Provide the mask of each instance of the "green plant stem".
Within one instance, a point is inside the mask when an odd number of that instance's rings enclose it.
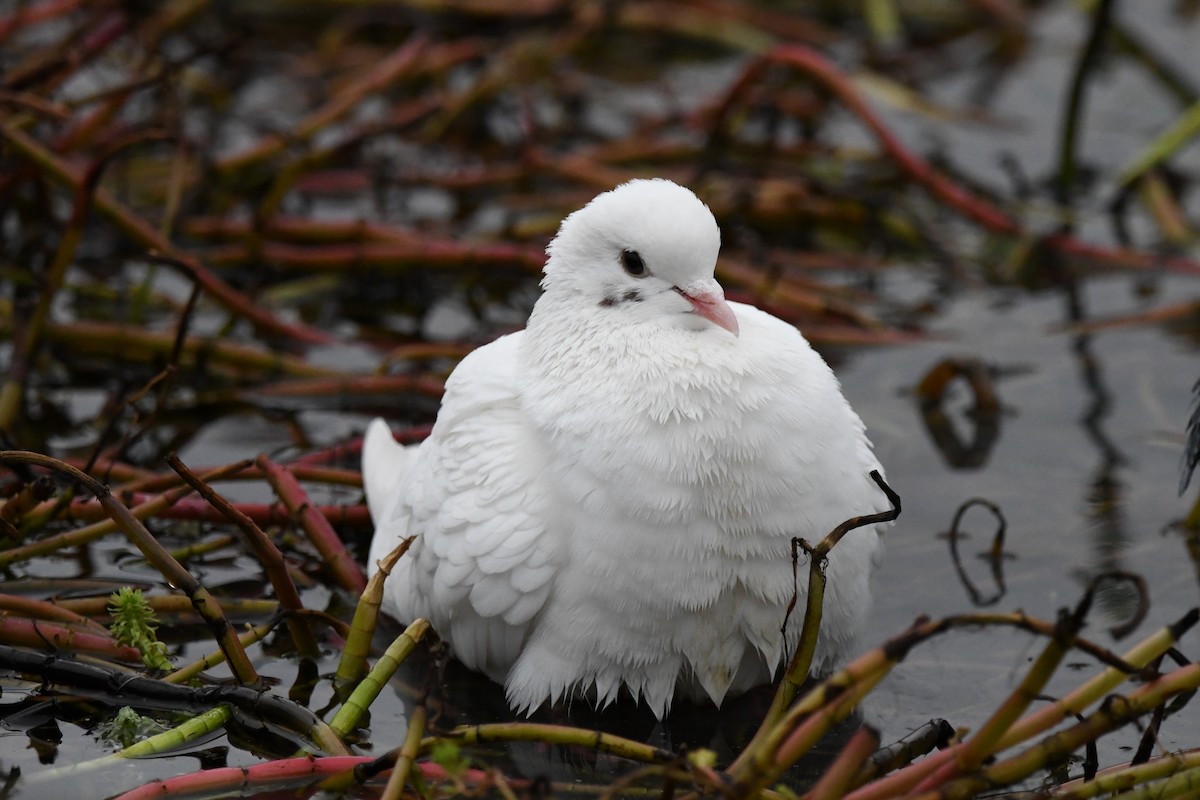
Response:
[[[225,662],[226,658],[223,650],[219,649],[189,664],[182,667],[161,678],[165,683],[179,684],[186,683],[204,671]],[[241,634],[238,638],[243,648],[248,647],[262,640],[274,629],[276,623],[272,621],[255,627]]]
[[[803,547],[809,554],[809,577],[805,609],[799,642],[769,709],[751,741],[743,750],[743,754],[757,752],[760,745],[778,725],[810,673],[812,660],[815,653],[823,611],[823,601],[826,583],[825,568],[829,554],[845,535],[858,528],[895,520],[901,512],[900,499],[877,471],[872,471],[869,476],[884,493],[892,507],[887,511],[854,517],[840,524],[827,534],[815,549],[802,540],[795,541],[793,546]]]
[[[741,796],[752,797],[777,781],[788,768],[807,753],[839,722],[847,718],[890,671],[896,662],[887,660],[865,674],[862,678],[847,685],[843,691],[832,696],[827,704],[814,713],[802,715],[791,713],[766,735],[754,758],[744,761],[739,757],[740,767],[735,774],[736,791]]]
[[[1166,753],[1143,764],[1112,767],[1101,771],[1090,781],[1074,780],[1054,788],[1046,797],[1054,800],[1085,800],[1104,794],[1122,792],[1149,781],[1189,772],[1194,776],[1200,765],[1200,750],[1191,750],[1180,753]],[[1121,794],[1122,800],[1133,795]],[[1153,793],[1151,797],[1161,796]]]
[[[1004,749],[1044,731],[1061,721],[1068,714],[1080,712],[1093,701],[1104,695],[1168,649],[1200,620],[1200,612],[1192,610],[1173,625],[1165,627],[1133,648],[1123,659],[1130,667],[1126,671],[1111,666],[1060,701],[1044,708],[1013,725],[1001,740],[997,749]],[[1054,626],[1039,622],[1020,613],[1012,614],[975,614],[933,622],[922,622],[885,646],[901,659],[905,650],[934,635],[968,624],[1009,625],[1047,636],[1054,635]],[[959,744],[939,752],[849,793],[846,800],[883,800],[904,795],[928,776],[955,758]],[[845,668],[855,667],[868,658],[879,658],[885,651],[881,648],[868,653]],[[738,758],[731,771],[749,756],[745,750]],[[815,689],[796,706],[803,707],[809,703]],[[1084,639],[1077,639],[1076,646],[1083,646]],[[836,674],[826,684],[836,679]]]
[[[71,215],[51,262],[44,275],[36,304],[27,325],[14,336],[15,351],[11,354],[8,375],[0,392],[0,430],[8,431],[19,414],[30,364],[43,337],[50,318],[52,303],[62,284],[67,269],[71,264],[83,235],[95,191],[103,169],[108,159],[107,155],[94,162],[75,186]]]
[[[1200,101],[1194,103],[1165,130],[1141,150],[1127,166],[1120,171],[1117,182],[1122,187],[1127,186],[1149,171],[1169,158],[1200,133]]]
[[[115,753],[99,758],[35,773],[28,778],[28,786],[34,787],[40,784],[75,777],[114,766],[127,759],[157,756],[211,734],[222,728],[228,721],[231,715],[231,707],[223,704],[196,715],[174,728],[146,738]]]
[[[916,787],[916,791],[941,784],[958,774],[975,771],[996,752],[998,743],[1029,705],[1038,697],[1065,655],[1069,652],[1085,620],[1084,613],[1064,614],[1060,618],[1053,635],[1018,686],[976,733],[955,750],[955,757]]]
[[[926,793],[913,795],[920,800],[965,800],[990,787],[1011,785],[1052,764],[1058,763],[1086,744],[1152,710],[1178,695],[1200,689],[1200,664],[1190,664],[1138,689],[1127,697],[1113,695],[1103,707],[1072,727],[1051,735],[1018,755],[998,762],[978,772],[929,789]]]
[[[1014,724],[1002,737],[997,746],[998,751],[1007,749],[1048,729],[1070,716],[1081,713],[1092,704],[1100,700],[1119,685],[1129,679],[1129,674],[1110,666],[1060,699],[1040,709]],[[1182,618],[1177,624],[1162,628],[1122,655],[1122,659],[1134,667],[1143,668],[1176,644],[1182,635],[1196,623],[1196,616],[1194,612]]]
[[[413,709],[410,717],[406,736],[398,754],[392,772],[381,800],[400,800],[419,751],[422,737],[426,727],[426,709],[424,703],[419,703]]]
[[[408,626],[406,630],[394,640],[377,663],[342,706],[329,724],[331,729],[339,736],[344,737],[353,729],[398,667],[411,653],[418,643],[426,634],[430,626],[427,620],[419,619]]]
[[[900,15],[893,0],[863,0],[863,8],[865,17],[875,45],[887,49],[895,48],[900,42],[903,30]]]
[[[357,605],[335,677],[335,683],[341,690],[356,683],[366,670],[368,654],[382,604],[385,581],[398,560],[406,553],[416,536],[410,536],[379,562],[378,569],[371,578]]]
[[[633,760],[651,763],[665,763],[675,759],[675,754],[655,747],[618,736],[593,730],[548,724],[514,722],[459,726],[452,730],[447,738],[464,745],[498,742],[533,741],[561,745],[593,748],[597,750]],[[436,737],[424,740],[421,750],[426,754],[443,737]]]

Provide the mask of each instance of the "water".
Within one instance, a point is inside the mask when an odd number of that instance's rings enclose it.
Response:
[[[1145,622],[1121,644],[1106,632],[1134,612],[1133,596],[1119,587],[1101,593],[1084,635],[1118,652],[1161,626],[1173,622],[1200,599],[1196,565],[1189,559],[1182,536],[1165,528],[1186,513],[1193,495],[1176,497],[1182,431],[1198,369],[1193,345],[1159,328],[1124,328],[1087,337],[1055,331],[1067,322],[1064,299],[1052,293],[1016,297],[1008,290],[979,290],[947,302],[930,332],[947,339],[904,348],[860,352],[840,370],[848,396],[864,416],[893,486],[904,498],[904,513],[887,540],[887,557],[876,582],[877,610],[865,639],[876,642],[898,632],[919,613],[941,616],[974,610],[970,596],[958,580],[944,535],[958,506],[971,497],[986,497],[1001,508],[1008,522],[1004,567],[1006,594],[988,610],[1016,610],[1052,621],[1058,609],[1076,605],[1089,578],[1106,571],[1125,570],[1141,574],[1149,584],[1151,605]],[[958,725],[976,727],[1016,685],[1043,644],[1030,636],[958,633],[919,647],[867,703],[866,716],[884,728],[886,741],[938,714]],[[994,446],[979,468],[950,467],[925,433],[912,388],[925,369],[946,356],[973,356],[1001,372],[995,387],[1004,410]],[[966,568],[984,596],[994,593],[989,566],[975,555],[988,551],[995,524],[987,513],[977,508],[966,517],[965,529],[973,535],[959,547]],[[1095,313],[1110,313],[1141,304],[1137,279],[1116,277],[1088,282],[1084,294]],[[1182,714],[1163,729],[1163,746],[1180,747],[1196,739],[1196,717]],[[1094,672],[1091,667],[1064,671],[1049,691],[1063,691]],[[1165,297],[1187,292],[1191,282],[1165,279],[1159,288]],[[1072,655],[1067,661],[1091,664],[1091,659]],[[1121,744],[1136,743],[1136,734],[1128,733]],[[956,420],[965,431],[966,415]]]
[[[1123,326],[1086,335],[1068,329],[1073,320],[1128,314],[1197,297],[1196,278],[1097,274],[1080,281],[1074,299],[1064,290],[987,285],[981,263],[994,267],[1005,254],[939,209],[936,230],[950,239],[964,279],[951,281],[935,258],[907,253],[869,280],[878,300],[870,310],[920,324],[924,342],[881,348],[825,348],[853,405],[863,418],[905,511],[889,534],[864,649],[894,636],[922,614],[938,617],[976,610],[954,567],[945,533],[958,506],[977,496],[997,504],[1007,520],[1003,594],[987,610],[1021,610],[1047,620],[1077,603],[1089,579],[1103,572],[1122,569],[1145,577],[1151,605],[1138,629],[1118,643],[1107,630],[1131,617],[1135,597],[1121,584],[1101,590],[1083,635],[1118,652],[1197,605],[1199,568],[1170,524],[1185,514],[1199,488],[1177,498],[1178,462],[1193,384],[1200,374],[1195,316],[1175,326]],[[1001,157],[1010,154],[1036,189],[1055,169],[1059,110],[1084,29],[1073,3],[1057,2],[1036,13],[1030,47],[987,93],[985,63],[925,78],[921,90],[951,109],[981,104],[998,125],[942,121],[881,104],[887,122],[915,151],[940,150],[963,175],[1006,197],[1013,180]],[[1023,677],[1044,642],[1023,632],[954,632],[918,647],[866,701],[862,715],[891,743],[936,716],[964,729],[977,729]],[[172,756],[97,770],[84,779],[47,771],[108,752],[93,731],[104,710],[70,703],[57,719],[35,704],[18,711],[38,687],[5,683],[0,766],[23,770],[15,797],[94,797],[212,764],[253,764],[259,756],[241,740],[215,736]],[[1081,155],[1099,174],[1081,198],[1080,237],[1108,245],[1116,239],[1105,210],[1115,191],[1113,175],[1179,112],[1179,103],[1135,65],[1116,61],[1091,84]],[[950,464],[925,427],[914,390],[930,367],[949,357],[976,359],[990,369],[1002,410],[993,442],[971,465]],[[315,404],[297,409],[243,410],[208,421],[181,448],[188,464],[220,463],[293,446],[297,430],[317,447],[343,440],[364,427],[368,410]],[[358,287],[384,324],[435,339],[487,338],[520,320],[532,301],[532,278],[501,302],[469,296],[446,281],[423,315],[376,286]],[[663,727],[639,711],[595,717],[576,708],[570,722],[598,725],[665,746],[700,745],[732,751],[761,714],[761,694],[720,712],[682,709]],[[669,68],[662,88],[605,84],[587,118],[591,134],[625,133],[645,104],[667,97],[691,109],[697,94],[720,89],[742,61],[723,58]],[[1200,82],[1193,44],[1200,35],[1200,20],[1177,15],[1170,1],[1121,4],[1121,21],[1196,85]],[[107,539],[83,553],[29,563],[15,576],[158,581],[126,543]],[[535,746],[513,746],[500,756],[511,773],[532,777],[547,771],[579,781],[606,780],[623,767],[607,759]],[[408,704],[423,683],[426,663],[408,665],[376,704],[360,750],[374,754],[395,746],[405,735]],[[454,720],[510,720],[498,686],[452,667],[439,726]],[[240,596],[261,591],[259,570],[249,557],[227,551],[189,565],[206,586]],[[962,563],[985,597],[996,592],[985,560],[994,522],[977,508],[965,518]],[[434,188],[404,195],[406,220],[435,225],[455,215],[453,196]],[[286,124],[302,111],[287,104],[256,108],[293,82],[264,78],[239,98],[245,109]],[[309,352],[312,362],[369,371],[379,354],[354,342]],[[284,693],[298,680],[299,664],[271,649],[253,649],[256,666]],[[1192,710],[1166,721],[1158,738],[1164,749],[1192,747],[1200,740],[1200,722]],[[1060,695],[1096,672],[1091,658],[1072,652],[1046,691]],[[353,218],[379,210],[362,196],[314,203],[324,218]],[[80,423],[93,415],[106,396],[93,385],[62,388]],[[944,402],[961,437],[972,432],[971,399],[959,384]],[[212,649],[198,632],[174,628],[167,631],[181,663]],[[351,302],[341,295],[320,306],[329,329],[353,332]],[[1102,740],[1101,764],[1125,760],[1139,735],[1133,728]],[[512,222],[501,201],[484,202],[471,223],[490,231]],[[339,596],[318,584],[303,588],[306,607],[339,609]],[[57,448],[87,447],[96,432],[80,424],[51,442]],[[856,122],[845,118],[830,137],[847,146],[870,143]],[[1046,203],[1035,201],[1022,211],[1039,231],[1057,223]],[[230,122],[221,143],[235,151],[254,139],[255,131]],[[1156,239],[1151,221],[1134,211],[1130,226],[1138,243]],[[160,527],[166,541],[181,544],[197,533],[191,526]],[[228,485],[235,499],[264,500],[262,485]],[[1194,144],[1171,163],[1195,173],[1200,149]],[[333,672],[338,654],[331,649],[310,666],[323,675]],[[329,683],[322,680],[308,703],[314,709],[331,702]],[[320,502],[357,502],[356,492],[329,489]],[[158,287],[180,297],[180,284],[163,274]],[[363,556],[368,531],[346,531]],[[398,401],[381,410],[421,417]],[[213,314],[199,318],[196,330],[221,323]],[[746,245],[735,227],[725,241]],[[1183,649],[1195,656],[1194,632]]]

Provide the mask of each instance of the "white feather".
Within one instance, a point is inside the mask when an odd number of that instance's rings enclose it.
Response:
[[[411,450],[397,442],[382,419],[375,419],[370,424],[364,437],[362,453],[362,469],[364,476],[364,487],[369,510],[373,519],[380,520],[389,504],[393,502],[397,491],[405,479],[411,459]]]
[[[365,484],[377,530],[371,558],[408,534],[419,538],[387,583],[387,609],[404,620],[426,615],[463,663],[504,682],[510,704],[525,712],[576,694],[606,705],[625,690],[662,716],[678,692],[720,703],[726,695],[772,678],[785,656],[780,628],[787,604],[797,592],[802,610],[807,576],[793,582],[790,538],[798,535],[815,542],[848,517],[883,510],[888,503],[867,474],[879,468],[859,419],[844,400],[834,375],[795,328],[751,306],[728,304],[739,331],[723,315],[702,315],[677,287],[711,286],[720,235],[708,209],[687,190],[665,181],[636,181],[605,194],[566,220],[550,248],[543,289],[526,331],[502,338],[470,354],[451,375],[433,433],[417,450],[400,448],[379,422],[373,423],[364,446]],[[877,529],[851,531],[832,553],[816,667],[827,670],[848,652],[869,608],[869,576],[880,551]],[[638,252],[649,274],[634,277],[623,268],[623,251]],[[794,644],[803,613],[794,613],[787,634]]]

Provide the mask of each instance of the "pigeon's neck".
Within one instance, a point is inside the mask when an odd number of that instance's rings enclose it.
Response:
[[[670,418],[728,420],[731,428],[744,405],[740,396],[745,379],[753,380],[770,367],[745,337],[740,339],[713,325],[696,331],[665,320],[661,323],[633,320],[609,309],[545,295],[532,314],[521,344],[521,402],[544,407],[545,418],[564,428],[578,421],[582,434],[596,425],[586,421],[590,416],[621,421],[625,435],[636,436]]]
[[[737,346],[738,340],[725,331],[714,327],[697,330],[683,324],[684,315],[648,320],[622,311],[621,304],[633,305],[642,301],[634,297],[615,297],[600,303],[593,303],[576,295],[547,293],[539,301],[530,317],[523,342],[522,359],[530,374],[561,378],[572,383],[579,381],[592,385],[601,382],[639,381],[654,376],[653,387],[670,392],[674,377],[694,383],[696,372],[712,368],[723,369],[722,362],[727,358],[735,360],[728,351]]]

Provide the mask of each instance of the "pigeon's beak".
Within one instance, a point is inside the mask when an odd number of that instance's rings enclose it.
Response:
[[[739,326],[733,311],[725,299],[722,287],[714,280],[706,280],[693,283],[681,288],[675,287],[677,292],[692,305],[694,312],[733,334],[736,338],[739,334]]]

